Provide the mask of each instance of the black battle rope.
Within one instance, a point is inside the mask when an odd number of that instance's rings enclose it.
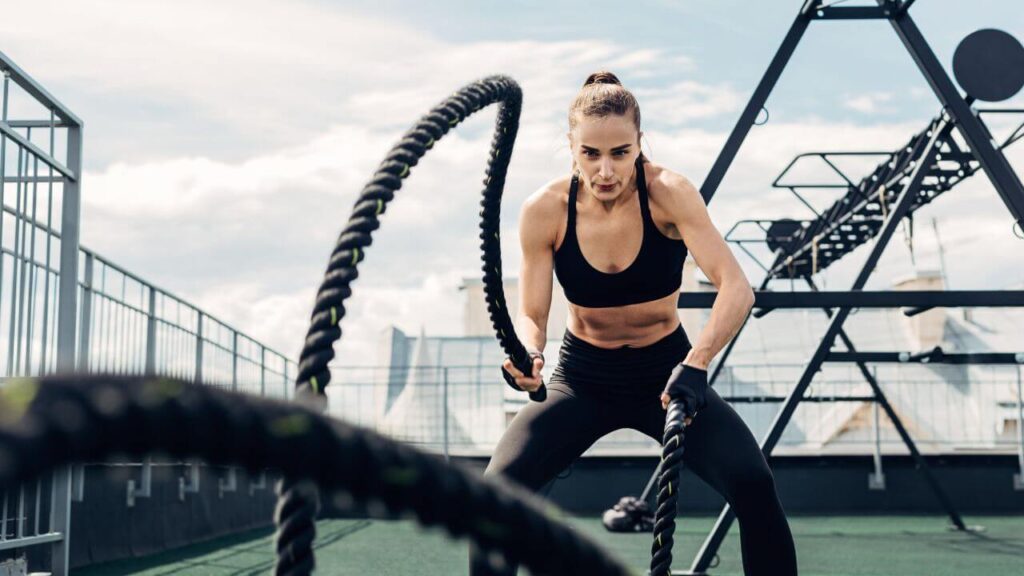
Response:
[[[510,78],[498,75],[469,84],[436,106],[418,121],[389,152],[359,196],[347,223],[339,236],[317,295],[307,336],[300,356],[297,380],[297,395],[322,399],[331,377],[328,364],[334,357],[333,345],[341,336],[340,323],[345,314],[344,301],[352,294],[351,283],[358,277],[357,264],[365,258],[365,250],[372,242],[371,233],[379,227],[379,217],[411,171],[428,150],[450,130],[474,113],[494,103],[500,104],[487,168],[481,215],[484,285],[488,309],[500,344],[520,371],[531,373],[533,361],[517,336],[508,313],[503,290],[499,232],[501,195],[518,127],[522,98],[521,88]],[[278,488],[280,496],[276,512],[278,563],[274,572],[280,576],[307,576],[313,569],[312,542],[315,537],[315,519],[319,508],[315,491],[301,490],[287,476]],[[545,392],[543,388],[529,394],[536,401],[544,400]],[[503,369],[504,378],[513,388],[520,389]]]
[[[501,346],[521,370],[530,372],[531,362],[523,345],[517,337],[506,308],[501,276],[501,262],[498,232],[501,194],[518,127],[522,96],[520,88],[510,77],[496,75],[469,84],[436,106],[416,123],[388,153],[369,182],[360,193],[348,222],[339,236],[317,295],[310,325],[299,362],[297,389],[321,396],[330,380],[329,361],[334,358],[333,344],[342,336],[339,324],[345,313],[344,302],[352,293],[351,284],[358,276],[356,265],[365,258],[365,249],[372,243],[371,232],[379,227],[379,217],[420,158],[451,129],[476,112],[494,103],[500,104],[483,193],[482,228],[485,291],[491,318]]]
[[[683,401],[677,400],[670,403],[667,412],[663,439],[661,473],[658,479],[657,505],[653,530],[652,557],[650,567],[650,576],[671,576],[671,566],[675,527],[675,518],[677,513],[680,473],[683,465],[685,414]]]
[[[389,513],[412,512],[421,525],[444,527],[453,538],[467,536],[486,549],[498,550],[528,567],[531,573],[549,575],[582,574],[625,576],[631,571],[596,544],[552,516],[545,502],[519,487],[495,477],[485,477],[365,429],[323,416],[315,408],[237,393],[178,380],[104,375],[9,380],[0,392],[0,490],[6,491],[56,468],[73,462],[103,460],[115,455],[140,457],[156,451],[181,460],[199,458],[213,465],[240,466],[252,473],[271,467],[292,478],[312,482],[328,493],[347,493],[358,501],[379,501]]]

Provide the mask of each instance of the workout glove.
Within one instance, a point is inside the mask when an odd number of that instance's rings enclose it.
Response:
[[[703,409],[706,403],[705,396],[708,385],[708,372],[704,370],[680,363],[676,366],[668,380],[664,393],[674,400],[682,400],[685,414],[689,417],[694,417],[699,410]]]

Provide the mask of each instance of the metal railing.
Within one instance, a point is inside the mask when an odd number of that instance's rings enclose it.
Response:
[[[74,369],[79,231],[82,122],[1,52],[0,71],[3,76],[0,97],[0,374],[7,377]],[[44,544],[51,545],[52,573],[60,575],[68,573],[68,534],[70,527],[70,469],[63,468],[44,481],[48,488],[37,482],[33,497],[26,496],[26,486],[3,495],[1,550]]]
[[[174,376],[250,393],[290,398],[296,363],[185,301],[128,272],[79,244],[80,184],[82,150],[82,122],[1,52],[0,71],[3,75],[0,96],[0,350],[0,387],[6,379],[73,370]],[[81,497],[84,476],[80,467],[63,469],[34,483],[0,494],[0,557],[32,546],[50,545],[51,574],[62,576],[68,572],[71,499]],[[146,460],[141,465],[140,481],[128,480],[128,501],[149,495],[152,461]],[[183,493],[194,492],[191,478],[183,482]],[[195,464],[187,467],[196,476]]]
[[[489,455],[512,417],[525,400],[498,381],[493,366],[361,367],[334,366],[331,410],[335,415],[412,444],[448,455]],[[947,366],[897,365],[875,367],[876,377],[923,453],[1024,453],[1024,437],[1021,433],[1021,366]],[[884,415],[877,417],[871,389],[854,367],[837,365],[824,367],[783,436],[776,454],[901,454],[908,453],[897,432]],[[733,406],[756,436],[762,436],[768,429],[783,399],[790,392],[803,365],[738,365],[725,367],[714,389]],[[603,438],[588,451],[588,455],[653,455],[659,453],[656,442],[635,431],[620,431]]]
[[[80,329],[77,349],[78,367],[81,371],[132,374],[159,374],[264,396],[290,398],[293,388],[291,380],[296,372],[296,364],[283,355],[178,297],[151,284],[83,247],[80,286]]]

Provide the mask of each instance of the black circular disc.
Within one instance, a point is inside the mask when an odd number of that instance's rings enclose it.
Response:
[[[971,33],[960,42],[953,57],[953,72],[960,86],[971,96],[982,101],[995,102],[1009,99],[1024,87],[1024,47],[1012,34],[996,29],[983,29]]]
[[[790,219],[780,219],[772,223],[769,227],[766,234],[766,241],[769,248],[773,253],[782,248],[788,252],[791,248],[796,239],[796,235],[801,231],[802,227],[801,223]]]

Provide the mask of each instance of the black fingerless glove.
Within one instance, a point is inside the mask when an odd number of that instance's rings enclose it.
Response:
[[[692,417],[706,405],[705,395],[708,387],[708,374],[706,370],[683,364],[679,364],[673,371],[663,392],[668,395],[672,401],[679,400],[683,402],[684,411],[687,416]]]
[[[534,360],[539,357],[544,363],[545,361],[543,353],[536,351],[532,351],[528,353],[526,366],[517,366],[521,372],[530,376],[532,375]],[[523,391],[515,381],[515,377],[502,366],[501,371],[503,378],[509,386],[518,391]],[[542,402],[546,399],[546,388],[543,383],[538,389],[528,394],[533,401]],[[529,370],[528,374],[525,369]]]

